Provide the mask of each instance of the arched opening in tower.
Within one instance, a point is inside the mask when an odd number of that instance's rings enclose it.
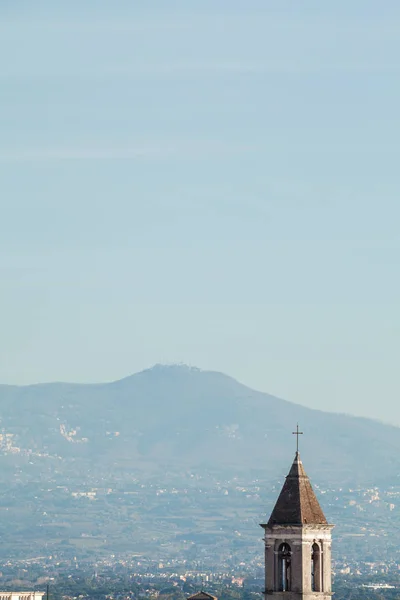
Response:
[[[318,592],[322,592],[322,576],[321,553],[320,546],[316,543],[312,544],[311,565],[311,573],[312,591]]]
[[[278,589],[285,592],[291,590],[291,548],[286,542],[280,545],[278,552]]]

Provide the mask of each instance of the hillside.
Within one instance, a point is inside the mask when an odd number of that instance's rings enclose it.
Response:
[[[335,531],[339,555],[342,546],[360,556],[395,552],[387,542],[387,531],[398,531],[397,512],[392,510],[399,492],[400,429],[373,421],[311,410],[250,389],[223,374],[182,367],[155,367],[119,381],[106,384],[80,385],[57,383],[22,387],[0,386],[1,437],[0,442],[0,537],[0,559],[52,556],[51,561],[83,559],[89,561],[112,555],[140,555],[151,561],[168,559],[191,560],[228,566],[245,560],[249,567],[259,568],[261,553],[259,525],[269,515],[294,455],[295,441],[291,433],[298,421],[305,434],[301,439],[301,452],[306,469],[323,500],[322,505],[329,521],[339,524]],[[374,523],[370,536],[358,536]],[[371,488],[380,484],[380,492]]]
[[[58,470],[73,461],[75,469],[79,463],[92,464],[104,474],[120,466],[137,470],[172,466],[190,468],[201,466],[229,472],[253,469],[275,476],[286,469],[294,450],[293,429],[298,421],[305,433],[301,440],[301,452],[309,470],[321,481],[337,481],[372,482],[397,476],[400,471],[400,429],[366,419],[312,410],[250,389],[225,375],[182,366],[157,366],[114,383],[85,385],[57,383],[28,386],[0,386],[0,407],[2,436],[0,452],[7,457],[7,464],[11,467],[12,462],[24,463],[24,457],[29,457],[40,471],[42,461],[46,471],[52,468],[49,460],[59,456]],[[7,468],[0,477],[8,479]]]

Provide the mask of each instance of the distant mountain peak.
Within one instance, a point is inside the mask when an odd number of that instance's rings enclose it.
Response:
[[[121,385],[140,380],[146,380],[154,382],[158,380],[185,380],[185,378],[202,373],[212,373],[199,368],[182,363],[173,363],[167,364],[157,363],[152,366],[117,380],[113,381],[105,385],[111,385],[113,386],[121,384]]]
[[[47,456],[86,461],[101,459],[102,468],[111,473],[120,458],[129,459],[130,468],[146,468],[152,464],[155,470],[161,465],[190,466],[206,465],[216,469],[246,470],[250,468],[275,469],[285,466],[287,454],[293,448],[292,427],[298,421],[304,424],[306,434],[302,446],[311,470],[320,469],[324,476],[347,477],[360,480],[388,474],[392,477],[399,472],[400,429],[364,419],[314,410],[251,389],[224,373],[179,364],[160,364],[115,382],[89,385],[73,384],[53,384],[19,387],[0,387],[0,407],[2,431],[0,454],[9,454],[17,461],[17,447],[22,458],[35,450],[38,459]],[[75,441],[85,439],[85,443],[68,443],[59,428]]]
[[[151,372],[155,373],[160,372],[202,372],[202,369],[194,366],[188,365],[184,363],[165,363],[167,364],[160,363],[156,363],[156,364],[140,372],[141,373]]]

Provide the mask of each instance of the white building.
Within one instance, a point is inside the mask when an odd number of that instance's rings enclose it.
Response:
[[[0,592],[0,600],[42,600],[45,595],[45,592],[32,591],[14,592]]]

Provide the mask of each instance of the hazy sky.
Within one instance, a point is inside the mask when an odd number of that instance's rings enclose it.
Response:
[[[0,12],[0,382],[20,384],[54,380],[97,381],[117,379],[158,362],[180,362],[225,372],[254,387],[309,406],[364,415],[400,424],[400,276],[400,182],[399,178],[400,96],[400,1],[392,0],[283,1],[279,0],[90,0],[29,2],[2,0]]]

